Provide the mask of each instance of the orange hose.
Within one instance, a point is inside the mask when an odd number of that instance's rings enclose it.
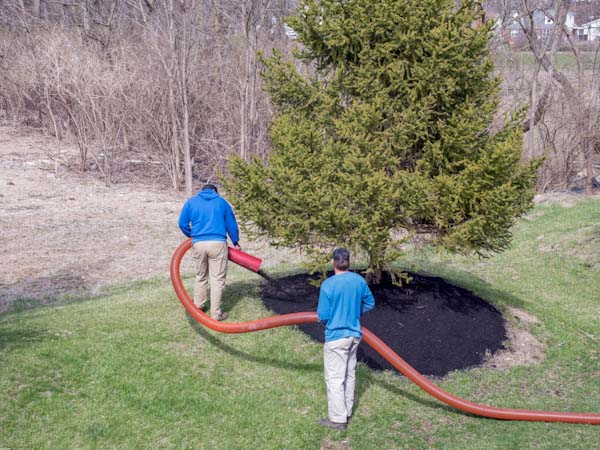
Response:
[[[479,404],[463,399],[441,389],[418,372],[368,329],[363,327],[363,340],[374,349],[395,368],[425,391],[443,402],[455,408],[472,414],[491,418],[509,420],[556,422],[591,424],[600,425],[600,414],[594,413],[579,413],[539,411],[505,408],[501,408]],[[296,324],[318,322],[317,312],[303,312],[276,316],[245,322],[222,322],[212,319],[196,307],[182,283],[180,272],[181,261],[184,255],[191,247],[191,238],[181,244],[174,252],[170,266],[170,274],[175,293],[187,311],[196,321],[213,330],[225,333],[243,333]]]

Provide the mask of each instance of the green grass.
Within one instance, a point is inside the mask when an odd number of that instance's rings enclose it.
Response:
[[[500,54],[495,57],[496,67],[500,67],[506,64],[515,65],[518,67],[533,67],[537,65],[535,58],[531,52],[527,51],[516,51],[511,53],[511,61],[507,61],[505,56]],[[554,62],[556,69],[564,71],[577,71],[578,67],[577,63],[577,59],[573,53],[569,51],[556,52]],[[595,51],[580,51],[580,62],[583,70],[590,70],[600,64],[600,60]]]
[[[319,428],[315,420],[326,415],[326,399],[322,371],[322,347],[292,327],[240,335],[224,335],[204,329],[191,321],[174,295],[167,279],[116,286],[99,298],[0,315],[0,448],[45,448],[292,449],[345,448],[360,449],[441,448],[467,449],[576,448],[600,448],[600,427],[569,424],[495,421],[463,414],[436,401],[407,380],[391,372],[379,373],[359,365],[356,414],[346,434]],[[586,200],[571,209],[549,204],[536,207],[529,219],[515,226],[513,248],[491,259],[415,257],[399,262],[405,268],[416,268],[442,276],[483,296],[505,312],[510,307],[522,308],[542,321],[532,330],[546,345],[543,364],[500,371],[483,368],[451,374],[439,382],[443,388],[473,401],[507,407],[600,413],[600,261],[600,200]],[[225,307],[234,322],[268,315],[258,297],[258,277],[233,267],[228,280]]]

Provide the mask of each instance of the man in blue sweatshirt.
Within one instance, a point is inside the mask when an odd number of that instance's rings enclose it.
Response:
[[[357,360],[357,350],[362,334],[360,322],[360,316],[374,308],[375,304],[374,298],[364,278],[357,274],[349,271],[350,261],[350,254],[346,248],[338,248],[333,253],[333,266],[335,275],[327,279],[321,286],[317,312],[319,320],[325,325],[324,366],[325,381],[327,389],[328,407],[328,418],[319,420],[319,425],[339,430],[345,430],[353,409],[355,382],[355,371]]]
[[[239,243],[239,231],[235,216],[231,207],[218,193],[217,188],[211,184],[206,184],[196,196],[189,199],[184,205],[179,218],[179,226],[184,235],[192,238],[193,246],[192,250],[196,268],[196,273],[194,291],[194,302],[199,309],[206,311],[208,279],[210,274],[210,309],[211,317],[217,320],[227,320],[227,313],[221,312],[221,302],[222,294],[225,284],[228,258],[227,237],[228,234],[235,248],[241,250]]]

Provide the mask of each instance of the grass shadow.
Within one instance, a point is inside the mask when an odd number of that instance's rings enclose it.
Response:
[[[163,276],[159,276],[141,280],[125,281],[93,287],[86,285],[81,285],[65,291],[57,290],[48,292],[43,295],[29,294],[26,288],[17,296],[7,294],[12,285],[7,286],[0,289],[0,317],[9,314],[18,313],[52,307],[83,303],[103,297],[115,295],[119,295],[138,290],[149,285],[161,286],[166,282],[167,278]],[[43,277],[44,283],[53,281],[53,277]],[[32,280],[31,283],[35,284],[37,280]]]
[[[255,280],[249,280],[227,283],[223,292],[221,303],[221,309],[225,312],[229,312],[246,297],[259,298],[260,279]],[[194,297],[194,276],[187,276],[182,278],[184,288],[192,301]],[[210,284],[207,293],[208,300],[206,304],[210,308]]]
[[[46,330],[36,330],[14,329],[4,329],[0,328],[0,351],[10,351],[46,340],[56,338]]]
[[[378,379],[377,374],[364,363],[360,363],[357,368],[357,377],[355,397],[355,411],[359,406],[361,397],[372,385],[380,387],[389,392],[397,396],[402,397],[426,407],[472,417],[476,417],[471,414],[452,407],[440,401],[421,397],[409,392],[383,380]],[[403,375],[398,372],[393,373],[399,377]]]
[[[371,382],[376,385],[395,395],[403,397],[411,401],[422,405],[426,407],[449,412],[455,414],[471,417],[480,417],[450,406],[436,399],[424,398],[409,392],[383,380],[372,380]],[[401,376],[398,372],[397,376]],[[430,395],[423,391],[426,395]]]
[[[108,263],[111,259],[105,258],[93,266],[84,269],[81,265],[73,264],[60,270],[51,272],[45,275],[23,278],[13,283],[0,287],[0,314],[6,312],[17,312],[60,304],[70,303],[78,300],[85,300],[96,297],[101,294],[89,274],[94,273],[97,268]]]
[[[81,289],[80,291],[67,293],[58,293],[54,295],[34,296],[21,296],[9,299],[0,305],[0,317],[7,314],[18,313],[52,307],[85,302],[102,296],[103,292],[93,292],[88,289]]]
[[[196,333],[211,344],[220,350],[232,356],[243,359],[250,362],[253,362],[277,368],[299,371],[323,371],[322,364],[300,364],[287,361],[277,358],[264,357],[242,351],[227,344],[207,331],[202,325],[197,322],[188,314],[186,314],[189,323]]]

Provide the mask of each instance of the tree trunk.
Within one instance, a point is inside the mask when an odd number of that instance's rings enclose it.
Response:
[[[90,30],[90,20],[89,13],[87,7],[87,1],[83,0],[82,0],[80,4],[80,8],[82,25],[86,38],[88,37]]]
[[[586,179],[586,194],[590,195],[593,193],[594,175],[594,166],[593,162],[594,148],[594,141],[586,138],[584,156],[585,161]]]
[[[172,180],[174,189],[179,191],[181,184],[179,175],[180,171],[180,157],[178,141],[178,131],[175,102],[172,81],[170,81],[169,96],[169,103],[171,122],[171,155],[173,167],[173,171]]]
[[[369,263],[368,272],[366,278],[367,284],[378,285],[382,282],[383,268],[381,262],[381,258],[379,254],[369,253]]]
[[[181,164],[180,159],[177,111],[175,99],[175,88],[174,84],[176,75],[174,73],[177,63],[177,58],[174,56],[171,59],[167,73],[169,81],[169,104],[172,130],[171,141],[172,160],[174,165],[173,169],[173,183],[174,189],[179,190],[181,185],[180,176],[180,172]],[[170,48],[174,55],[176,50],[176,41],[174,25],[174,5],[173,0],[169,0],[167,5],[168,11],[168,27]]]
[[[247,105],[246,105],[248,89],[248,77],[246,76],[243,83],[241,99],[240,100],[240,157],[245,160],[247,155],[246,140],[247,132],[246,128],[247,122]]]
[[[37,18],[40,18],[41,16],[40,0],[33,0],[32,3],[32,15]]]
[[[248,132],[249,140],[248,138],[250,150],[253,148],[254,138],[254,133],[256,121],[256,98],[257,76],[257,65],[256,50],[257,44],[256,42],[253,49],[252,49],[250,69],[251,82],[250,83],[250,90],[249,103],[250,107]]]
[[[183,30],[181,38],[181,56],[179,70],[180,88],[182,101],[183,117],[183,150],[184,162],[185,188],[187,197],[192,197],[192,168],[189,129],[189,102],[187,78],[188,72],[188,48],[189,44],[188,27],[188,16],[183,19]]]

